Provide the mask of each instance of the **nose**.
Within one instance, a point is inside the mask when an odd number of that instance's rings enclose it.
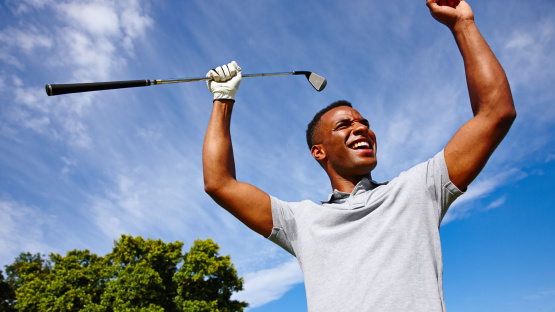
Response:
[[[353,127],[353,133],[356,134],[367,134],[365,133],[369,130],[369,126],[361,122],[355,121]]]

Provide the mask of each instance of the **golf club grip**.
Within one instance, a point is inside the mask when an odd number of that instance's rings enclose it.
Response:
[[[126,88],[149,86],[151,84],[150,80],[144,79],[142,80],[119,81],[105,82],[83,83],[63,84],[48,84],[45,86],[46,92],[49,96],[64,94],[104,90]]]

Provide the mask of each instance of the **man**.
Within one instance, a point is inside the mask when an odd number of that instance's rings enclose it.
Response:
[[[203,154],[205,190],[219,204],[256,232],[270,239],[297,257],[304,275],[309,311],[445,311],[442,281],[442,259],[439,232],[440,223],[449,206],[476,177],[508,131],[516,116],[509,84],[502,68],[475,25],[472,10],[465,1],[426,0],[433,18],[450,28],[463,57],[472,110],[475,116],[461,127],[441,152],[429,160],[402,173],[390,182],[379,184],[372,180],[371,171],[377,166],[376,149],[376,138],[367,121],[348,102],[340,101],[332,104],[317,114],[307,130],[307,139],[312,155],[328,174],[333,191],[329,199],[320,205],[307,201],[292,203],[279,200],[250,185],[236,180],[229,126],[235,93],[241,80],[241,70],[234,61],[207,74],[215,79],[207,84],[214,95],[214,106],[205,139]]]

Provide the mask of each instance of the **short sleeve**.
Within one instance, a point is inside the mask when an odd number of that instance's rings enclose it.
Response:
[[[465,194],[455,186],[450,180],[448,170],[446,164],[443,150],[442,150],[427,162],[426,171],[426,186],[428,190],[434,198],[440,214],[439,223],[442,220],[451,204],[461,195]]]
[[[282,201],[274,197],[271,196],[271,204],[273,223],[273,229],[268,239],[280,246],[294,256],[296,256],[292,242],[296,240],[297,233],[296,224],[292,207],[294,203],[290,203]]]

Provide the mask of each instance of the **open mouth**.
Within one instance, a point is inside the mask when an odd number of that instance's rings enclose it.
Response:
[[[369,143],[365,141],[359,141],[354,143],[349,146],[351,149],[364,150],[371,149],[371,147]]]

